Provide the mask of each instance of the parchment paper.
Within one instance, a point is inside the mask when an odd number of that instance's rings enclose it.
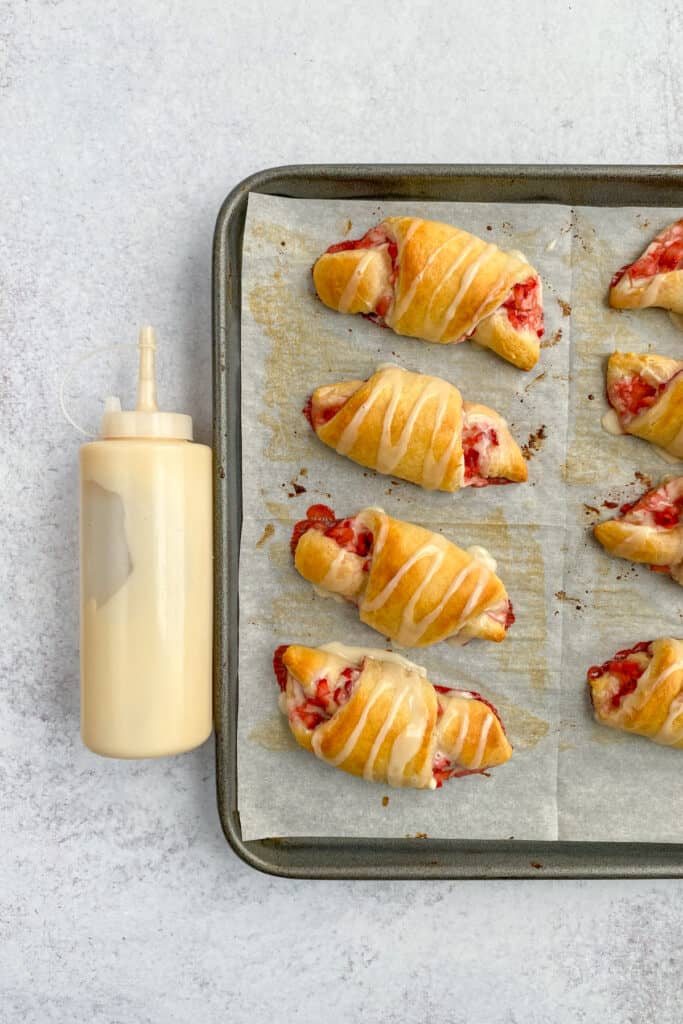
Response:
[[[238,797],[244,839],[281,836],[419,836],[486,839],[683,838],[669,810],[663,825],[655,797],[672,778],[681,755],[594,725],[586,696],[585,669],[645,635],[658,635],[679,629],[680,590],[673,584],[608,558],[591,539],[588,526],[609,512],[585,513],[584,504],[598,508],[607,494],[626,501],[645,485],[634,481],[635,468],[654,477],[672,470],[644,443],[602,432],[605,357],[616,345],[641,351],[651,339],[659,352],[680,351],[680,335],[663,310],[634,316],[607,310],[604,296],[612,270],[639,252],[657,229],[674,219],[675,211],[575,210],[555,205],[303,201],[251,194],[245,228],[242,275],[243,526],[240,573],[240,682],[238,724]],[[320,597],[294,570],[288,545],[292,526],[317,501],[330,505],[341,517],[369,504],[441,532],[463,547],[481,543],[493,553],[518,617],[504,644],[441,645],[404,653],[426,667],[432,682],[480,690],[499,708],[515,750],[511,761],[490,774],[451,782],[436,792],[401,791],[367,783],[334,770],[298,748],[279,709],[271,664],[274,647],[287,642],[390,646],[358,620],[356,609]],[[506,248],[520,248],[543,276],[546,331],[539,365],[525,374],[476,345],[438,346],[399,337],[366,321],[327,310],[315,297],[310,270],[315,258],[333,241],[362,235],[368,227],[390,214],[411,214],[454,222]],[[309,393],[321,384],[369,375],[379,363],[390,362],[452,380],[468,400],[480,401],[502,412],[529,457],[529,483],[442,495],[360,468],[319,443],[300,412]]]

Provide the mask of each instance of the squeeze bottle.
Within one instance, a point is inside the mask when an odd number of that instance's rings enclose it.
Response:
[[[155,380],[155,336],[152,327],[142,327],[139,336],[139,377],[137,409],[122,412],[119,398],[107,398],[98,439],[80,449],[81,731],[83,742],[97,754],[121,758],[155,757],[188,751],[206,740],[212,729],[212,453],[210,447],[192,442],[192,417],[157,410]]]

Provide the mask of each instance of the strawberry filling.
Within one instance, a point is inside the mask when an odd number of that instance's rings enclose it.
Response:
[[[434,759],[432,769],[433,777],[436,783],[436,789],[441,788],[444,782],[451,778],[459,778],[471,775],[481,774],[489,778],[489,773],[484,769],[462,769],[455,765],[442,754],[437,753]]]
[[[366,559],[365,570],[369,568],[370,557],[374,540],[372,532],[359,525],[355,516],[343,519],[336,519],[333,510],[324,505],[313,505],[307,511],[307,518],[297,523],[293,530],[290,545],[293,555],[302,535],[310,530],[315,530],[334,540],[340,548]]]
[[[346,403],[347,399],[340,398],[338,402],[333,403],[329,403],[323,406],[313,406],[313,396],[311,395],[307,400],[302,412],[312,429],[316,431],[335,416]]]
[[[544,332],[544,316],[540,298],[540,282],[538,277],[532,276],[522,282],[514,285],[510,294],[501,307],[506,310],[508,319],[516,330],[528,329],[536,333],[537,337],[542,337]]]
[[[478,423],[464,425],[462,439],[465,470],[464,482],[466,486],[481,487],[492,485],[501,485],[511,483],[508,479],[500,477],[489,477],[485,475],[485,466],[486,456],[490,448],[499,446],[499,440],[496,430],[491,426]]]
[[[648,492],[636,502],[623,504],[619,509],[622,516],[630,515],[631,521],[643,521],[646,525],[650,519],[653,524],[662,529],[672,529],[679,525],[683,511],[683,494],[677,497],[671,498],[666,492],[666,488]]]
[[[289,646],[285,644],[278,647],[274,653],[273,660],[273,668],[280,691],[284,692],[286,688],[287,678],[287,669],[283,661],[283,657]]]
[[[613,709],[618,709],[626,696],[637,689],[638,680],[644,672],[647,666],[631,659],[630,656],[637,653],[646,653],[651,655],[651,642],[640,642],[633,647],[617,652],[614,657],[601,665],[589,668],[587,675],[588,681],[593,681],[604,675],[608,674],[616,678],[618,682],[618,689],[611,695],[610,702]]]
[[[609,286],[614,288],[627,272],[631,281],[653,277],[657,274],[683,269],[683,220],[680,220],[658,235],[640,258],[632,264],[620,268],[615,274]]]
[[[443,753],[436,752],[432,766],[433,776],[436,782],[436,788],[441,788],[443,782],[450,778],[458,778],[470,775],[481,774],[488,776],[488,772],[484,769],[465,769],[450,761]],[[484,704],[494,715],[505,733],[505,728],[498,712],[494,705],[484,698],[478,692],[459,690],[434,684],[434,689],[440,694],[460,694]],[[437,719],[443,714],[443,705],[438,701]]]
[[[608,388],[607,396],[610,403],[622,419],[628,421],[644,410],[652,406],[660,394],[667,386],[668,382],[652,384],[639,374],[632,374],[615,380]]]
[[[341,671],[336,683],[331,683],[327,677],[321,677],[316,683],[315,695],[310,696],[304,695],[301,703],[297,704],[290,709],[290,717],[300,719],[308,730],[313,730],[323,722],[328,720],[349,700],[354,686],[362,671],[362,664],[358,666],[350,666]]]
[[[326,250],[326,254],[332,254],[345,251],[386,247],[391,263],[392,269],[390,279],[391,291],[386,293],[379,298],[373,311],[363,315],[368,319],[382,326],[386,326],[384,318],[393,301],[393,287],[398,277],[399,272],[398,259],[398,244],[392,240],[384,226],[379,225],[372,228],[360,239],[349,240],[334,244]]]

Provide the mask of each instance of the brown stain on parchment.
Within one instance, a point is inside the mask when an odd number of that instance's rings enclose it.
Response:
[[[284,715],[279,712],[257,723],[248,735],[249,741],[269,751],[278,752],[297,749],[298,745],[291,733]]]
[[[263,532],[259,540],[257,541],[255,546],[257,549],[262,548],[273,535],[275,531],[275,529],[272,523],[268,523],[264,528]]]
[[[320,460],[328,455],[313,434],[302,411],[308,397],[319,385],[343,378],[342,364],[352,360],[354,349],[345,338],[341,316],[337,332],[331,332],[328,319],[330,314],[310,291],[302,295],[301,280],[289,280],[276,271],[267,282],[253,286],[247,297],[249,308],[254,319],[264,330],[271,343],[265,362],[265,378],[263,392],[264,407],[258,418],[271,432],[263,454],[270,461]],[[326,352],[326,369],[324,373],[315,368],[323,345]],[[304,270],[297,264],[297,275]]]
[[[572,398],[573,428],[569,429],[571,439],[562,469],[563,480],[571,484],[590,484],[623,477],[631,461],[632,452],[627,439],[608,435],[601,426],[601,417],[609,408],[604,396],[607,359],[614,350],[641,351],[643,342],[630,330],[627,320],[607,305],[608,284],[614,269],[614,255],[609,246],[583,224],[578,214],[577,229],[580,239],[588,231],[584,247],[576,245],[573,273],[572,336],[575,352],[573,371],[574,384]],[[601,454],[596,461],[596,452]]]
[[[499,712],[509,738],[514,750],[522,751],[532,749],[546,736],[549,730],[549,723],[519,705],[497,700],[493,702]]]
[[[517,619],[502,642],[498,644],[472,640],[482,646],[482,663],[488,666],[486,673],[493,680],[497,675],[516,677],[522,672],[524,682],[535,690],[544,690],[548,682],[549,670],[544,648],[548,632],[545,599],[545,574],[539,527],[532,525],[508,525],[503,509],[499,507],[489,510],[485,522],[478,524],[476,541],[472,539],[472,529],[468,533],[468,543],[482,543],[492,554],[498,562],[498,574],[505,585],[514,608]],[[484,668],[477,683],[486,690]]]
[[[310,252],[310,241],[306,235],[291,228],[283,226],[273,222],[261,221],[254,221],[250,226],[251,237],[267,243],[282,251],[280,255],[304,256]]]

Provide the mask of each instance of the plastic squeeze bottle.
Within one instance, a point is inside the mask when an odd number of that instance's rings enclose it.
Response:
[[[83,445],[80,451],[81,655],[81,733],[84,743],[95,753],[120,758],[156,757],[190,750],[208,738],[212,727],[212,453],[210,447],[192,442],[192,417],[157,410],[154,359],[156,346],[153,328],[142,327],[139,337],[139,381],[137,409],[123,412],[118,398],[106,399],[99,440]]]

